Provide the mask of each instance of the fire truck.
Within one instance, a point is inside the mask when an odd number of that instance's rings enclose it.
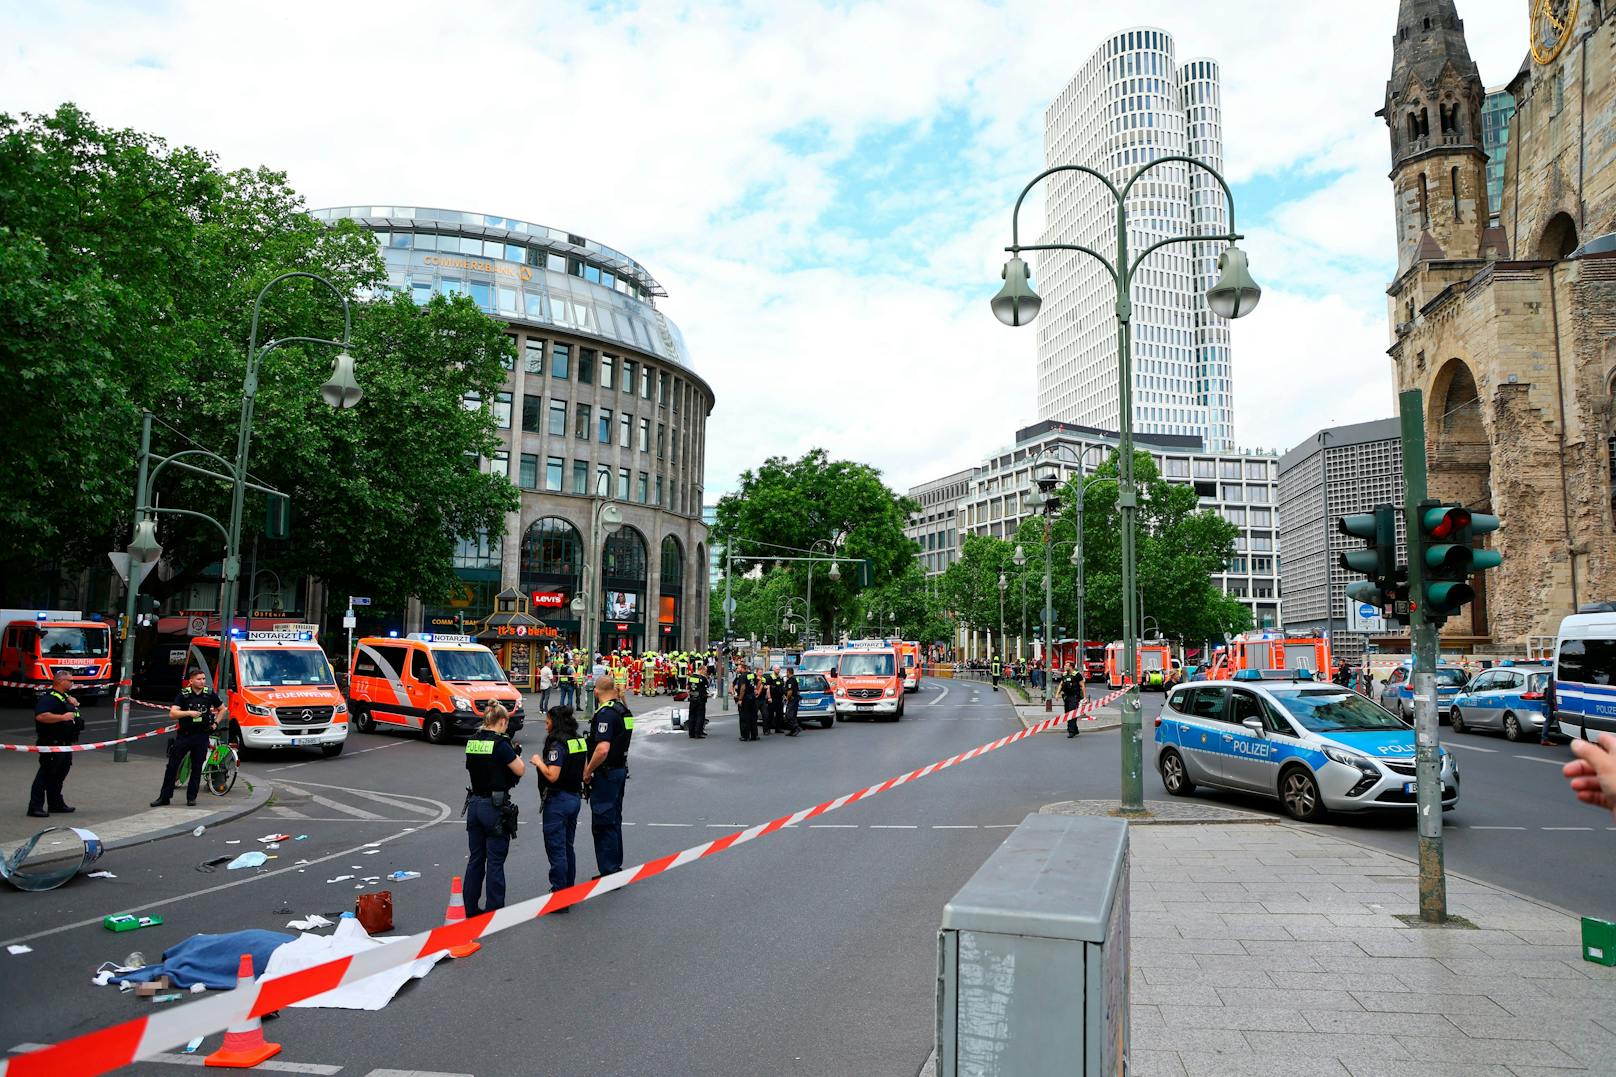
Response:
[[[73,679],[72,694],[84,703],[112,695],[114,680],[112,669],[110,625],[100,620],[83,620],[80,611],[46,611],[4,610],[0,612],[0,680],[25,684],[21,691],[30,698],[49,687],[54,669],[67,668]]]
[[[1142,673],[1141,687],[1164,691],[1174,683],[1175,665],[1170,644],[1154,641],[1139,641],[1136,648],[1136,666]],[[1103,673],[1110,688],[1115,689],[1133,685],[1136,680],[1125,667],[1123,642],[1119,641],[1106,645]]]
[[[1281,633],[1259,631],[1239,635],[1216,653],[1208,670],[1206,680],[1230,679],[1237,671],[1249,669],[1265,670],[1308,669],[1316,676],[1328,678],[1333,668],[1327,639],[1319,637],[1289,637]]]
[[[1084,676],[1092,681],[1106,674],[1106,644],[1100,641],[1085,641],[1081,643],[1076,640],[1065,639],[1056,641],[1053,648],[1053,656],[1062,669],[1071,668],[1078,660],[1079,651],[1081,648]]]

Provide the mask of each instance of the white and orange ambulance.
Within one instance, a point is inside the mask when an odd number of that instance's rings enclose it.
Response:
[[[327,758],[341,754],[348,736],[348,709],[326,655],[316,640],[317,626],[310,624],[285,624],[266,631],[232,631],[228,649],[233,662],[230,691],[227,698],[228,740],[239,748],[279,748],[318,747]],[[220,638],[211,636],[193,638],[188,646],[183,678],[199,667],[206,673],[209,688],[216,690],[219,680]]]
[[[31,704],[33,695],[48,688],[55,669],[67,668],[73,680],[72,694],[83,703],[111,696],[114,680],[112,669],[110,627],[106,622],[81,619],[80,611],[44,611],[0,610],[0,680],[20,683]]]
[[[841,718],[884,716],[896,721],[902,718],[904,711],[904,681],[901,657],[897,648],[885,643],[860,641],[839,650],[834,688],[834,703],[837,716]]]
[[[348,691],[356,726],[364,733],[383,727],[420,730],[431,743],[442,744],[457,736],[468,737],[475,733],[489,704],[498,701],[512,713],[508,732],[514,735],[524,723],[523,698],[491,652],[468,635],[414,633],[407,636],[365,637],[356,642]]]

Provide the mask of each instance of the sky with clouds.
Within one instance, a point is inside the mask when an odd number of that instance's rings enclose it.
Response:
[[[806,0],[382,3],[52,2],[0,0],[0,110],[40,112],[72,99],[105,124],[136,127],[216,152],[226,168],[264,164],[284,170],[311,205],[422,205],[484,212],[562,227],[631,254],[667,287],[661,307],[679,327],[718,400],[708,428],[707,496],[731,489],[739,472],[772,454],[796,455],[814,446],[879,466],[897,489],[974,464],[1036,418],[1034,331],[1004,329],[990,314],[1015,194],[1042,166],[1043,110],[1105,36],[1130,26],[1153,25],[1175,36],[1178,60],[1212,55],[1223,69],[1225,162],[1255,275],[1266,291],[1259,311],[1233,325],[1236,436],[1240,445],[1285,450],[1325,425],[1384,417],[1394,410],[1383,293],[1394,264],[1386,132],[1376,117],[1388,71],[1397,0],[1247,0],[1235,11],[1190,0],[1021,4],[954,0]],[[1472,52],[1489,86],[1506,82],[1525,54],[1528,0],[1458,0]]]

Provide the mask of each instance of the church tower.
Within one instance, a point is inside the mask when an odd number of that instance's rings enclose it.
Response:
[[[1489,211],[1481,119],[1485,88],[1468,48],[1453,0],[1400,0],[1391,74],[1381,115],[1389,128],[1395,196],[1399,277],[1418,261],[1479,259],[1500,253],[1501,236],[1488,233]]]

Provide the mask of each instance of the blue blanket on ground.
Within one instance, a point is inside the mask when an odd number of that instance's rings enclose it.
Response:
[[[295,939],[291,934],[255,929],[218,935],[198,934],[165,951],[161,963],[149,965],[113,979],[114,983],[142,983],[166,975],[173,986],[184,990],[200,982],[211,990],[228,990],[237,986],[240,957],[244,954],[251,954],[255,975],[262,975],[271,954],[276,948]]]

